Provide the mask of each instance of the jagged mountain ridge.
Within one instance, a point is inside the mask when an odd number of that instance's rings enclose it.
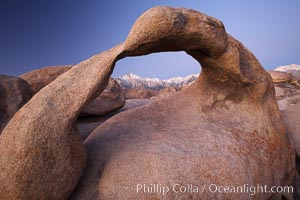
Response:
[[[159,90],[163,89],[167,87],[171,87],[180,88],[186,85],[192,84],[191,83],[195,80],[196,80],[199,74],[192,74],[185,77],[175,77],[168,79],[161,80],[157,78],[144,78],[132,73],[130,73],[123,76],[116,78],[117,82],[123,87],[128,89],[137,88],[143,88],[155,90]]]
[[[274,71],[276,71],[288,72],[291,71],[300,71],[300,65],[294,64],[289,64],[291,65],[279,66],[274,69]]]

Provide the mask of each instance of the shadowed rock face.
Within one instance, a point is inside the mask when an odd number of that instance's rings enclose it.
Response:
[[[96,98],[86,106],[82,109],[81,114],[83,116],[93,115],[100,116],[116,110],[124,106],[125,104],[125,95],[118,83],[111,78],[105,90]],[[31,71],[21,75],[20,77],[27,81],[30,85],[31,89],[36,93],[47,85],[49,84],[57,78],[62,74],[71,69],[72,65],[68,65],[66,66],[51,66]]]
[[[97,116],[101,116],[117,110],[121,108],[125,105],[126,101],[125,99],[125,95],[122,89],[115,79],[110,79],[108,84],[104,91],[96,98],[89,104],[81,110],[81,114],[79,115],[85,116],[92,115]]]
[[[12,119],[3,132],[0,138],[0,183],[0,196],[13,195],[18,199],[39,198],[64,199],[68,197],[76,185],[83,170],[85,159],[85,152],[76,132],[72,127],[81,109],[104,89],[113,70],[116,61],[126,56],[135,56],[164,51],[185,51],[200,63],[203,69],[197,81],[184,90],[143,107],[123,112],[108,120],[94,131],[84,143],[88,154],[86,166],[79,183],[71,195],[71,199],[148,199],[163,198],[162,193],[150,194],[136,191],[136,183],[147,184],[159,183],[170,187],[176,183],[184,185],[191,183],[200,187],[205,184],[230,185],[292,185],[295,173],[294,150],[286,139],[285,130],[274,95],[274,90],[270,76],[266,73],[252,53],[247,50],[242,44],[226,33],[223,24],[218,20],[195,11],[183,8],[155,7],[144,13],[134,24],[125,42],[109,50],[80,63],[54,81],[33,97]],[[179,193],[169,192],[164,199],[249,199],[249,193],[211,193],[206,190],[198,193]],[[279,198],[280,194],[258,193],[253,199]]]
[[[143,88],[134,88],[126,89],[124,88],[125,93],[126,95],[126,99],[149,99],[154,96],[158,95],[159,92],[155,90]]]
[[[28,83],[22,79],[20,78],[9,76],[4,75],[0,75],[0,134],[8,122],[17,111],[31,98],[32,94],[32,92]]]
[[[278,105],[280,110],[287,129],[287,132],[290,138],[291,142],[294,146],[296,151],[297,156],[300,156],[300,125],[299,121],[300,103],[300,89],[298,86],[292,85],[288,83],[281,83],[279,84],[275,84],[276,97],[278,102]]]
[[[283,110],[282,111],[283,118],[285,122],[287,129],[287,131],[295,148],[297,156],[300,156],[300,126],[299,121],[300,103],[300,96],[298,96],[296,100],[297,100],[297,103],[291,104],[285,109]]]
[[[122,108],[112,112],[106,115],[97,117],[87,117],[80,118],[76,121],[76,125],[78,129],[80,137],[84,140],[87,138],[92,131],[103,123],[110,118],[115,115],[121,112],[123,112],[127,110],[132,109],[146,105],[152,102],[148,99],[128,99],[130,100],[126,100],[126,104]]]
[[[34,94],[35,94],[44,87],[53,81],[62,74],[67,71],[71,69],[72,65],[67,65],[65,66],[50,66],[35,70],[28,72],[24,74],[20,75],[20,79],[21,78],[28,82]]]

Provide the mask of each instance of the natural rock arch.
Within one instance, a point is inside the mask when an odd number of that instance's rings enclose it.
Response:
[[[202,179],[205,183],[213,182],[219,184],[239,184],[244,183],[268,185],[291,185],[295,174],[294,151],[285,137],[285,128],[279,113],[274,94],[274,89],[270,78],[253,55],[239,42],[226,33],[222,22],[206,15],[189,9],[164,7],[155,7],[144,13],[134,24],[125,42],[109,50],[94,56],[78,64],[36,94],[11,120],[0,137],[0,196],[18,199],[67,199],[81,177],[87,155],[73,125],[81,109],[104,89],[112,72],[116,61],[127,56],[135,56],[164,51],[185,51],[202,64],[202,73],[193,85],[172,97],[166,98],[144,108],[120,114],[98,128],[86,141],[89,160],[81,181],[72,198],[100,199],[149,199],[153,197],[160,198],[162,194],[149,195],[135,192],[125,185],[128,179],[132,185],[135,180],[143,181],[142,171],[152,181],[161,181],[164,185],[170,180],[176,181],[180,179],[182,184],[187,183],[189,178],[194,181]],[[145,154],[155,153],[159,156],[151,159],[156,165],[146,162],[140,168],[132,163],[143,164],[143,156],[129,147],[134,141],[138,146],[137,151],[147,147]],[[179,198],[187,198],[217,199],[219,194],[213,194],[206,192],[196,194],[179,194]],[[182,168],[174,166],[176,160],[181,165],[185,160],[193,170],[189,175]],[[224,194],[223,198],[248,199],[247,194]],[[259,193],[254,199],[267,199],[272,195],[268,193]],[[173,145],[187,153],[182,158],[172,147]],[[165,159],[170,163],[160,165],[159,159]],[[127,158],[132,164],[121,165]],[[166,144],[156,148],[161,139]],[[159,165],[166,176],[158,173]],[[109,141],[117,149],[109,149]],[[89,159],[94,155],[101,156],[94,160]],[[190,150],[183,145],[193,144]],[[174,194],[168,194],[167,198],[175,198]],[[197,162],[193,163],[193,156],[197,156]],[[231,170],[236,170],[238,174],[230,174]],[[89,189],[85,184],[92,181]],[[174,138],[179,138],[181,146]],[[214,165],[221,167],[215,170]],[[144,142],[150,138],[150,143]],[[134,120],[140,122],[135,125]],[[182,135],[183,130],[188,133]]]

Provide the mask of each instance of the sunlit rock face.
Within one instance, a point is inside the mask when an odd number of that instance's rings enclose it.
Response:
[[[0,196],[14,195],[18,199],[36,198],[41,199],[123,199],[249,199],[249,193],[213,193],[207,189],[197,192],[182,192],[170,191],[166,193],[137,191],[137,184],[159,184],[171,188],[176,184],[187,186],[191,184],[200,187],[212,184],[238,186],[245,184],[253,186],[260,185],[291,185],[295,175],[294,149],[287,139],[285,127],[281,118],[274,94],[274,88],[270,75],[265,71],[252,53],[231,36],[227,34],[221,21],[190,9],[163,7],[156,7],[149,10],[137,19],[124,43],[84,61],[75,66],[35,95],[11,120],[0,137],[0,183]],[[87,158],[83,145],[77,135],[73,125],[81,109],[105,88],[117,60],[129,56],[136,56],[163,51],[185,51],[201,64],[202,72],[193,84],[181,91],[142,107],[129,110],[113,117],[94,130],[84,143],[87,153]],[[291,194],[258,193],[250,198],[257,199],[280,199],[281,195],[291,200]]]

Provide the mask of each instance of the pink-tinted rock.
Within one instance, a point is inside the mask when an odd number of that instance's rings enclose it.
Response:
[[[298,86],[292,85],[288,83],[282,83],[278,84],[275,84],[275,89],[277,102],[280,110],[284,110],[288,107],[293,104],[297,104],[300,100],[300,89]]]

